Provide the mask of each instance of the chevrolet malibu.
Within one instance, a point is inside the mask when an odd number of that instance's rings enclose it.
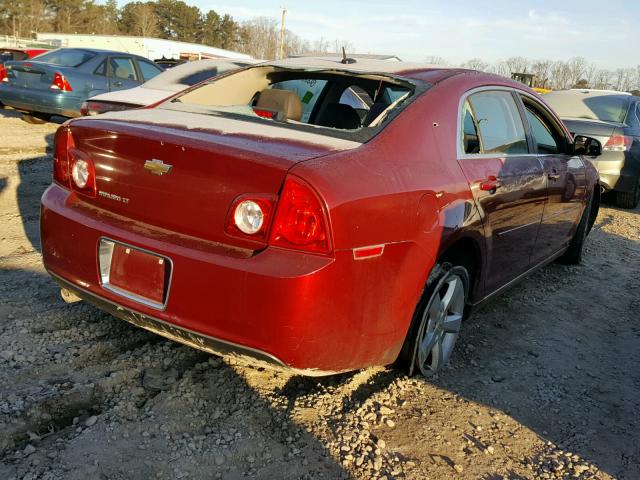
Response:
[[[270,365],[306,375],[324,375],[398,362],[426,376],[437,374],[450,357],[464,317],[475,307],[554,259],[577,264],[599,207],[598,176],[588,158],[600,155],[601,143],[585,136],[573,139],[556,115],[535,92],[509,79],[468,70],[432,68],[410,63],[301,58],[248,67],[197,85],[152,107],[71,120],[59,128],[55,136],[53,182],[42,197],[41,228],[44,264],[69,302],[83,299],[135,325],[199,349],[258,365]]]

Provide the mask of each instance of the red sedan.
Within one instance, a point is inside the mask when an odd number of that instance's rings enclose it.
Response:
[[[4,63],[10,61],[29,59],[48,51],[47,49],[19,48],[0,48],[0,82],[8,82],[8,79]],[[0,101],[0,107],[3,105]]]
[[[506,78],[462,69],[437,69],[406,63],[303,58],[252,66],[197,85],[153,107],[71,120],[56,132],[53,181],[42,198],[41,232],[44,264],[70,301],[84,299],[140,327],[208,352],[237,357],[255,364],[285,367],[306,375],[324,375],[401,361],[428,377],[448,362],[465,315],[471,308],[555,259],[578,264],[584,242],[597,214],[600,194],[596,169],[581,155],[598,156],[602,145],[586,136],[573,140],[561,121],[535,92]]]

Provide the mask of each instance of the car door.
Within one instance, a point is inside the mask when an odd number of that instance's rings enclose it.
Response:
[[[511,281],[529,269],[546,199],[546,176],[537,155],[530,153],[523,119],[514,92],[510,89],[496,87],[473,92],[461,102],[459,124],[458,161],[471,187],[472,193],[483,218],[487,248],[487,262],[484,275],[485,293],[490,294]]]
[[[141,83],[132,58],[124,56],[111,56],[109,59],[109,83],[110,91],[122,90],[136,87]]]
[[[586,193],[586,177],[584,164],[581,158],[570,153],[570,142],[550,112],[532,96],[521,94],[520,96],[525,113],[527,127],[530,133],[534,148],[542,164],[547,180],[547,200],[544,207],[543,216],[534,251],[533,262],[537,263],[545,260],[562,250],[569,242],[581,215]]]

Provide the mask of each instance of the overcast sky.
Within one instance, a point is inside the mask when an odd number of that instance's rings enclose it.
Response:
[[[383,1],[379,0],[340,1],[334,0],[307,1],[295,0],[185,0],[190,4],[194,4],[204,11],[213,9],[220,13],[228,13],[240,21],[258,16],[280,18],[280,6],[287,6],[287,28],[305,39],[313,40],[322,37],[329,40],[340,39],[352,43],[358,53],[375,53],[396,54],[405,60],[420,61],[429,56],[442,56],[452,63],[458,63],[473,57],[480,57],[491,62],[517,55],[535,58],[566,59],[572,56],[583,56],[604,68],[630,67],[640,63],[640,0],[528,1],[512,1],[452,0],[448,1],[416,0]]]

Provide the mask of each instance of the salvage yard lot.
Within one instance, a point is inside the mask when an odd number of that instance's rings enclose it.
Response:
[[[66,305],[41,265],[38,229],[39,199],[50,180],[51,158],[47,153],[56,124],[28,125],[13,111],[0,111],[0,458],[0,479],[28,479],[272,478],[407,478],[411,479],[640,478],[640,290],[640,209],[625,212],[605,203],[586,247],[584,264],[572,267],[551,264],[482,309],[464,326],[452,364],[432,383],[391,369],[371,369],[318,380],[244,367],[192,350],[126,324],[86,304]]]

